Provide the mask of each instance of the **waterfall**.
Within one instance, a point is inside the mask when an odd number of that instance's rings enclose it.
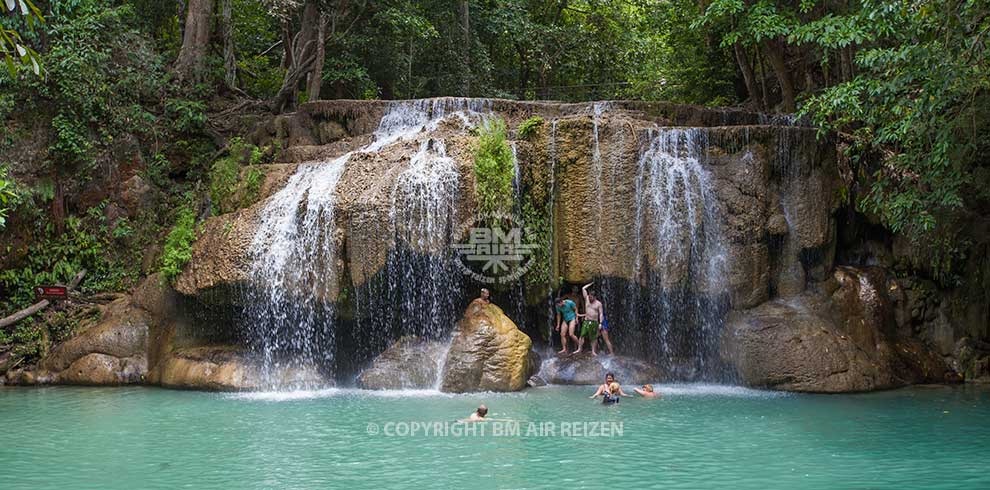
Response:
[[[457,264],[453,243],[460,218],[457,214],[461,183],[456,161],[447,154],[446,142],[440,137],[420,138],[418,149],[395,180],[391,194],[388,229],[381,229],[382,247],[389,250],[384,269],[354,293],[354,349],[357,357],[369,357],[379,353],[398,337],[413,334],[435,340],[445,340],[462,312],[461,300],[466,294],[464,276]],[[477,126],[491,113],[492,102],[485,99],[442,98],[394,103],[381,121],[375,140],[395,139],[391,134],[398,131],[428,134],[437,129],[445,118],[451,118],[465,129]]]
[[[418,151],[411,159],[409,166],[397,179],[392,194],[391,221],[395,239],[394,258],[389,260],[387,266],[387,279],[390,301],[382,309],[392,308],[397,314],[396,321],[401,335],[411,334],[437,338],[444,336],[454,323],[455,304],[460,295],[460,271],[455,267],[452,241],[456,225],[454,217],[458,194],[459,177],[455,161],[446,154],[446,146],[442,140],[429,139],[422,142]]]
[[[260,223],[248,250],[252,261],[248,272],[252,287],[247,289],[246,307],[247,331],[252,347],[262,355],[264,376],[273,385],[286,381],[275,371],[282,367],[305,369],[326,358],[327,353],[332,351],[334,331],[330,327],[334,313],[328,297],[337,288],[337,276],[335,268],[336,246],[333,234],[336,196],[336,187],[350,154],[327,162],[301,165],[283,188],[270,199],[260,214]]]
[[[713,375],[716,363],[718,335],[726,307],[726,251],[719,231],[717,206],[710,176],[701,162],[706,143],[705,130],[667,128],[649,131],[647,143],[639,158],[635,188],[636,216],[633,242],[634,252],[634,273],[641,284],[630,285],[630,296],[638,295],[638,307],[633,310],[639,324],[652,335],[656,354],[662,368],[675,375],[690,377]]]
[[[334,304],[340,290],[335,225],[338,182],[354,153],[375,153],[398,141],[408,140],[437,129],[441,120],[448,116],[457,117],[468,127],[477,113],[490,110],[491,102],[484,99],[443,98],[391,102],[369,145],[328,161],[300,165],[283,188],[269,199],[259,213],[259,224],[249,248],[250,265],[244,295],[243,323],[248,344],[260,357],[264,377],[272,387],[289,387],[317,383],[316,369],[332,374],[336,345],[338,317]],[[383,236],[382,247],[390,247],[392,239],[407,256],[391,259],[387,274],[389,291],[407,291],[392,303],[375,305],[372,315],[398,319],[403,331],[420,334],[435,333],[449,326],[459,275],[448,269],[451,261],[446,257],[431,261],[428,251],[443,250],[447,252],[458,181],[454,160],[447,156],[443,140],[429,138],[420,142],[419,151],[410,159],[409,166],[396,180],[391,208],[392,236]]]

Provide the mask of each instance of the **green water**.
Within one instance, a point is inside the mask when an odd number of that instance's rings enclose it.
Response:
[[[499,488],[722,488],[745,489],[990,488],[990,390],[978,387],[927,387],[872,394],[840,396],[783,395],[728,387],[697,385],[662,386],[667,397],[659,401],[625,399],[617,406],[603,406],[587,398],[587,387],[549,387],[513,394],[444,395],[433,392],[373,392],[338,390],[284,394],[224,394],[172,391],[150,388],[0,388],[0,489],[75,488]],[[468,415],[482,401],[490,406],[490,417],[518,421],[519,435],[493,436],[496,422],[486,422],[485,429],[454,436],[464,425],[447,425],[448,435],[399,436],[413,422],[449,422]],[[584,431],[613,432],[579,436],[559,434],[565,422],[581,422]],[[548,431],[550,421],[558,428],[553,436],[526,433],[530,427]],[[513,424],[500,423],[501,429],[512,432]]]

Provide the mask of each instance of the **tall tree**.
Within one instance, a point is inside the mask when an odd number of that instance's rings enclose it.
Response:
[[[299,26],[295,34],[287,34],[290,42],[286,50],[285,74],[282,85],[272,103],[273,109],[279,112],[293,108],[298,97],[300,84],[305,81],[310,100],[319,99],[322,83],[322,75],[326,58],[326,45],[338,43],[350,33],[362,18],[372,0],[306,0],[303,5],[295,10],[295,18],[290,18],[287,23],[290,33],[292,26]]]
[[[471,94],[471,80],[472,76],[471,63],[471,37],[470,6],[468,0],[459,0],[458,11],[459,26],[461,34],[461,48],[462,80],[461,95],[468,96]]]
[[[222,0],[221,15],[221,24],[223,43],[224,67],[225,75],[224,80],[227,87],[231,89],[236,87],[237,68],[235,51],[234,30],[232,15],[232,0]]]
[[[205,59],[208,51],[212,26],[212,20],[214,5],[214,0],[188,0],[183,40],[174,69],[180,79],[193,82],[201,81],[205,67]]]

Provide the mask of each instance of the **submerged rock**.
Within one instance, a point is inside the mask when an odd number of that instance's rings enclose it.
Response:
[[[544,361],[537,376],[552,384],[581,385],[600,384],[608,372],[613,373],[618,381],[623,384],[637,384],[655,382],[660,379],[660,374],[656,367],[648,363],[638,359],[622,356],[608,356],[603,354],[596,357],[588,355],[579,355],[562,357],[558,356],[552,357]]]
[[[849,268],[840,268],[834,273],[838,286],[830,295],[826,290],[771,301],[749,310],[731,313],[722,336],[722,354],[736,368],[741,379],[746,385],[792,391],[834,393],[867,391],[892,388],[916,383],[944,381],[949,370],[942,360],[917,341],[899,338],[892,330],[893,318],[888,308],[881,278],[871,277],[868,272]]]
[[[479,391],[517,391],[524,388],[528,379],[537,366],[532,365],[530,351],[532,343],[530,338],[518,329],[497,305],[475,300],[468,307],[454,333],[446,359],[442,375],[441,391],[457,393]]]
[[[397,389],[421,389],[435,386],[447,348],[447,344],[412,336],[407,336],[399,339],[373,361],[371,366],[360,374],[357,379],[358,387],[378,390]]]

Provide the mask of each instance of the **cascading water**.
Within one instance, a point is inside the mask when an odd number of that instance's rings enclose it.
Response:
[[[313,383],[316,368],[332,377],[338,316],[333,305],[340,287],[336,266],[338,255],[335,232],[336,187],[353,152],[329,161],[301,165],[282,190],[271,197],[260,213],[260,222],[250,247],[249,285],[244,290],[244,320],[247,342],[261,358],[263,374],[272,387],[290,387]],[[396,242],[397,255],[389,260],[385,303],[372,301],[369,318],[396,323],[400,332],[438,337],[453,324],[454,300],[459,297],[459,275],[452,270],[449,243],[458,182],[454,161],[447,156],[443,140],[430,138],[420,142],[419,151],[411,158],[409,166],[395,182],[391,212],[393,236],[383,236],[383,248]],[[373,142],[353,153],[375,153],[394,143],[434,130],[445,116],[458,116],[467,126],[474,115],[490,110],[490,100],[442,98],[392,103],[378,126]],[[443,251],[439,258],[430,257],[430,251]]]
[[[460,296],[460,274],[456,267],[452,240],[456,225],[454,219],[458,193],[459,176],[454,160],[447,155],[444,141],[431,139],[421,142],[419,151],[412,157],[409,166],[396,180],[392,196],[391,222],[395,235],[395,257],[388,261],[387,270],[389,301],[383,308],[398,315],[395,320],[400,334],[426,336],[433,339],[444,336],[454,323],[455,303]]]
[[[717,376],[717,338],[727,305],[725,277],[726,273],[726,253],[719,230],[717,206],[710,176],[700,162],[706,143],[704,130],[668,128],[649,131],[647,143],[639,158],[635,187],[637,208],[633,244],[635,252],[634,272],[640,284],[630,285],[629,295],[636,298],[634,308],[626,308],[626,321],[639,323],[653,338],[657,360],[663,369],[674,376],[710,378]]]
[[[458,319],[463,307],[460,303],[465,296],[465,283],[453,245],[460,218],[457,214],[461,183],[456,161],[447,154],[445,141],[437,136],[421,140],[417,151],[395,181],[391,194],[390,229],[381,229],[383,246],[390,249],[383,272],[356,291],[354,312],[356,337],[354,349],[357,357],[369,357],[380,352],[392,341],[402,336],[413,335],[435,340],[445,340]],[[382,120],[379,131],[386,135],[396,127],[428,132],[436,129],[444,117],[456,117],[465,128],[479,124],[491,110],[491,102],[484,99],[432,99],[434,100],[395,103]]]
[[[328,162],[302,165],[289,180],[286,186],[272,197],[260,214],[260,223],[250,246],[251,266],[249,271],[251,284],[246,293],[246,314],[248,338],[253,348],[262,355],[264,375],[271,385],[293,384],[301,380],[287,379],[275,372],[281,368],[307,368],[328,361],[333,349],[334,333],[332,326],[334,313],[330,296],[337,287],[337,273],[335,268],[336,246],[333,234],[337,184],[349,158],[348,154]]]

